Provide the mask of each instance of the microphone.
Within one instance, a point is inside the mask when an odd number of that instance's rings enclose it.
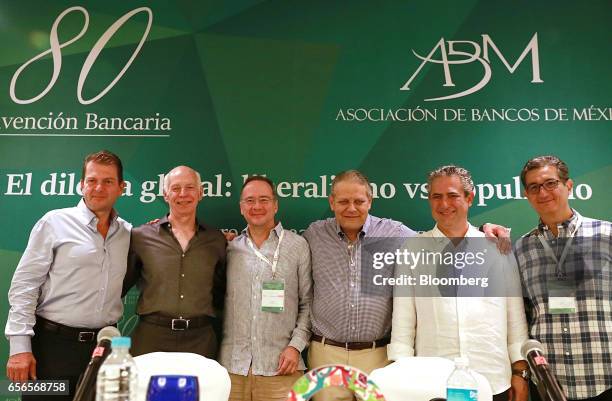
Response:
[[[560,385],[551,370],[544,356],[543,345],[538,341],[533,339],[529,339],[522,344],[521,351],[522,356],[527,360],[531,370],[537,379],[537,387],[539,395],[543,401],[568,401]]]
[[[120,330],[113,326],[107,326],[99,331],[97,337],[97,345],[92,354],[91,359],[77,387],[73,401],[94,401],[95,397],[95,387],[98,370],[110,352],[111,338],[121,336]]]

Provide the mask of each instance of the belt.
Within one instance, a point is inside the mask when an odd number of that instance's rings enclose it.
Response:
[[[363,350],[365,349],[382,347],[388,345],[390,342],[390,338],[385,338],[369,342],[337,342],[321,336],[313,334],[311,338],[313,342],[314,341],[323,343],[325,345],[330,345],[343,348],[347,350]]]
[[[188,318],[187,319],[181,318],[172,318],[164,316],[152,314],[147,315],[141,315],[140,318],[142,321],[160,326],[169,328],[174,331],[183,331],[189,329],[194,329],[207,326],[212,323],[212,318],[206,315]]]
[[[45,319],[39,316],[36,316],[36,321],[35,328],[45,330],[43,331],[54,333],[64,338],[86,343],[93,343],[97,341],[96,337],[101,328],[92,329],[88,328],[77,328],[64,325]]]

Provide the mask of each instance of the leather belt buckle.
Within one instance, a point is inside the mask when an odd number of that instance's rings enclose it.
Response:
[[[189,328],[189,319],[184,319],[181,318],[177,319],[172,319],[171,322],[171,329],[174,331],[181,331],[185,330]]]
[[[94,341],[94,340],[96,333],[92,331],[83,331],[78,333],[78,341],[81,342],[89,342]]]

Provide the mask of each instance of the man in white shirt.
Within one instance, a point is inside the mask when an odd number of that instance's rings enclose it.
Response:
[[[418,245],[409,243],[407,248],[426,253],[439,253],[453,256],[455,262],[450,264],[450,275],[443,278],[449,281],[455,280],[455,286],[434,285],[434,296],[418,296],[432,287],[409,287],[408,296],[400,296],[397,290],[394,299],[391,343],[388,347],[388,359],[395,360],[405,356],[431,356],[453,358],[462,355],[469,357],[470,367],[487,378],[494,394],[494,401],[526,401],[528,396],[527,364],[520,355],[520,347],[527,338],[527,328],[520,286],[514,286],[513,297],[506,297],[505,288],[486,288],[490,282],[475,281],[476,285],[460,285],[459,279],[475,279],[475,274],[490,280],[504,283],[508,275],[518,284],[516,266],[512,255],[502,255],[484,240],[484,235],[468,222],[467,215],[474,198],[474,185],[468,171],[458,166],[444,166],[428,174],[429,202],[436,225],[433,229],[420,235]],[[459,255],[467,259],[468,250],[476,250],[481,247],[482,264],[477,261],[463,267],[459,265]],[[427,270],[427,266],[421,263],[409,269],[411,275],[417,275]],[[468,237],[483,237],[482,241],[473,239],[468,246]],[[439,263],[434,268],[439,279],[441,268]],[[417,284],[423,284],[418,276]],[[431,290],[424,295],[433,295]]]

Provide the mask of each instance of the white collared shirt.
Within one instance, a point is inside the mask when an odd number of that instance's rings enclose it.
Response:
[[[520,347],[527,338],[527,327],[522,297],[422,297],[414,296],[394,297],[391,343],[388,347],[388,356],[390,360],[413,356],[430,356],[443,357],[451,359],[463,355],[469,357],[470,367],[487,378],[494,394],[501,393],[510,387],[511,371],[511,363],[523,359],[520,354]],[[500,270],[500,274],[509,273],[517,277],[518,273],[513,255],[499,255],[493,260],[505,266],[490,266]],[[432,238],[431,243],[442,249],[449,244],[449,239],[435,226],[434,229],[419,235],[419,238]],[[465,237],[484,237],[483,233],[470,225]],[[493,244],[488,251],[497,252]]]

